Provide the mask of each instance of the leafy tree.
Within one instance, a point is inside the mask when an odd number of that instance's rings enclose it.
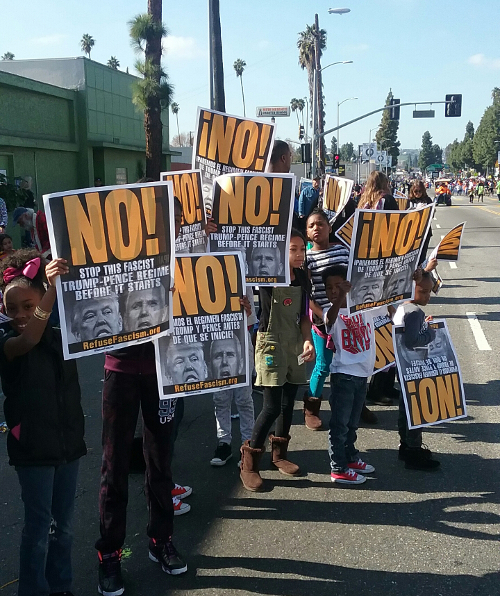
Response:
[[[334,136],[332,136],[331,143],[331,151],[332,155],[338,154],[337,153],[338,148],[337,143],[337,138]]]
[[[497,153],[500,146],[496,141],[500,141],[500,88],[495,87],[492,92],[493,103],[485,110],[473,139],[473,155],[476,165],[484,169],[493,168],[497,159]]]
[[[399,149],[400,143],[397,139],[398,134],[399,122],[398,120],[390,120],[390,110],[384,110],[382,115],[381,124],[375,136],[377,142],[377,146],[382,150],[387,151],[388,155],[392,155],[392,164],[395,168],[397,164],[400,151]],[[390,90],[386,99],[385,106],[389,105],[394,96],[393,95],[392,90]]]
[[[211,0],[210,5],[213,8],[209,16],[212,26],[212,37],[211,41],[213,62],[213,76],[214,74],[213,87],[214,96],[211,100],[211,107],[221,112],[226,112],[225,105],[224,76],[223,68],[222,43],[220,17],[220,7],[219,0]]]
[[[443,162],[443,151],[438,144],[433,144],[432,149],[433,157],[433,161],[432,163],[438,164],[442,164]]]
[[[455,172],[463,168],[462,158],[461,143],[456,138],[447,148],[446,163],[448,163]]]
[[[173,87],[168,81],[168,75],[161,66],[162,46],[162,38],[168,34],[167,30],[162,21],[162,0],[148,0],[148,13],[138,15],[129,22],[129,29],[132,45],[137,53],[144,53],[144,58],[136,61],[135,68],[143,77],[133,84],[133,100],[134,104],[144,110],[144,124],[146,139],[146,176],[158,181],[162,164],[162,133],[161,110],[169,106],[173,93]]]
[[[419,168],[424,172],[428,165],[434,164],[434,154],[433,149],[432,138],[429,131],[425,131],[422,137],[422,144],[419,156],[418,163]]]
[[[351,161],[351,159],[354,155],[354,147],[352,142],[347,142],[349,143],[346,143],[341,146],[339,155],[341,160],[347,162],[347,161]]]
[[[84,34],[80,42],[81,46],[81,49],[85,55],[87,53],[89,60],[91,55],[91,51],[95,45],[95,41],[92,36],[88,34]]]
[[[242,96],[244,117],[246,117],[246,113],[245,102],[244,92],[242,78],[243,73],[246,66],[246,62],[240,59],[238,59],[234,62],[233,67],[236,73],[236,76],[240,78]]]
[[[176,117],[178,133],[179,140],[180,138],[180,133],[178,117],[178,113],[180,108],[179,106],[176,102],[172,102],[170,106],[172,112]],[[178,145],[181,146],[183,145]]]
[[[15,56],[12,52],[6,52],[2,57],[1,59],[3,60],[7,60],[9,61],[14,60]]]
[[[107,66],[117,71],[120,65],[120,64],[118,60],[115,56],[111,56],[107,63]]]
[[[191,135],[187,133],[181,133],[177,135],[176,135],[172,138],[171,145],[177,147],[187,147],[192,146],[192,135]]]

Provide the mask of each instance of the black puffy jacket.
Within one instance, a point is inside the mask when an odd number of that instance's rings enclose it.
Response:
[[[81,394],[75,360],[63,361],[61,332],[48,324],[39,343],[27,353],[9,362],[5,357],[4,344],[10,338],[19,335],[9,327],[0,332],[0,374],[5,397],[4,410],[6,421],[10,429],[20,425],[20,433],[19,440],[14,437],[11,430],[7,439],[7,446],[10,464],[16,466],[57,465],[73,461],[86,454],[86,448],[84,440],[84,418],[81,406]]]

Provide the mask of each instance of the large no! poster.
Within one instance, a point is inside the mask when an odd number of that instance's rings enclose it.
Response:
[[[173,279],[174,239],[173,197],[171,182],[164,182],[88,189],[45,195],[44,200],[53,258],[66,258],[70,269],[68,274],[60,277],[57,283],[57,293],[63,343],[64,358],[71,359],[143,342],[167,333],[171,329],[169,301]]]

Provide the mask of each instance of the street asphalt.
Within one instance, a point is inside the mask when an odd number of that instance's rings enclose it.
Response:
[[[425,313],[446,318],[461,365],[469,415],[466,420],[432,427],[424,432],[424,440],[442,463],[439,471],[432,473],[406,470],[397,457],[397,406],[374,407],[380,423],[360,428],[358,444],[364,458],[377,469],[363,486],[341,488],[330,483],[326,431],[312,432],[303,426],[301,402],[297,401],[290,447],[291,457],[305,471],[301,478],[287,478],[268,468],[269,454],[263,457],[263,473],[268,491],[252,494],[242,488],[237,467],[239,438],[238,421],[234,421],[233,458],[225,467],[214,468],[209,465],[216,443],[212,400],[210,395],[188,398],[174,458],[174,481],[193,486],[190,513],[175,518],[174,544],[187,559],[189,570],[184,576],[170,577],[148,559],[143,477],[130,475],[128,534],[124,549],[123,568],[127,595],[216,596],[272,595],[295,596],[500,596],[500,483],[499,479],[500,439],[500,202],[487,196],[482,204],[469,205],[468,198],[453,198],[453,207],[437,207],[432,246],[457,223],[468,221],[457,269],[444,262],[437,267],[445,283],[438,297],[433,297]],[[82,460],[76,504],[74,551],[75,596],[97,594],[97,556],[94,546],[99,530],[97,497],[100,471],[100,399],[103,374],[102,357],[90,357],[79,360],[89,454]],[[5,447],[0,446],[0,596],[17,595],[18,552],[22,525],[22,505],[15,471],[8,466]],[[480,351],[466,313],[475,313],[490,349]],[[328,421],[328,403],[325,399],[321,414],[325,426]],[[261,397],[255,393],[256,413],[260,411]]]

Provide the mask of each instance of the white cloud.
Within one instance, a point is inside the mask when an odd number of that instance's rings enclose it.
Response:
[[[64,40],[68,38],[68,34],[55,34],[51,35],[33,38],[30,41],[32,44],[42,46],[52,46],[61,44]]]
[[[163,42],[163,48],[167,57],[179,59],[189,60],[202,57],[206,53],[197,44],[196,40],[192,37],[185,37],[169,35]]]
[[[478,68],[495,69],[500,69],[500,58],[487,58],[483,53],[479,53],[469,57],[467,61],[470,64]]]

